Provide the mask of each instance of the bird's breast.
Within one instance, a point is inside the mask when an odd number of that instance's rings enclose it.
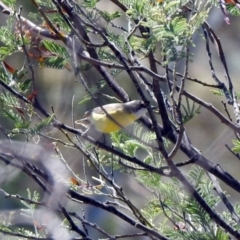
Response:
[[[90,119],[91,122],[95,127],[98,131],[105,133],[113,132],[119,130],[121,127],[112,120],[106,116],[106,113],[102,114],[92,112]],[[121,111],[114,111],[109,114],[113,119],[123,127],[126,127],[134,122],[138,117],[133,114],[125,113],[124,113]]]

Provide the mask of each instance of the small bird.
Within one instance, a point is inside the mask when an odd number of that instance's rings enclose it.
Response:
[[[81,135],[84,135],[90,128],[92,126],[98,131],[104,133],[108,133],[118,131],[119,129],[127,127],[142,116],[147,113],[147,109],[145,103],[139,100],[134,100],[129,102],[123,103],[113,103],[104,105],[101,107],[97,107],[90,111],[87,111],[82,119],[76,121],[75,123],[83,126],[88,129]],[[102,109],[102,108],[108,113],[106,114]]]

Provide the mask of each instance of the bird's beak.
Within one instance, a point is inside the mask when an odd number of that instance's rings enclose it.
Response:
[[[83,118],[79,120],[77,120],[76,119],[75,124],[80,125],[86,128],[90,126],[90,122],[88,118]]]

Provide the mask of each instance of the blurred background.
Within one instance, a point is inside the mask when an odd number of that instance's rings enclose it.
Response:
[[[43,106],[50,111],[50,106],[53,106],[57,119],[66,124],[72,126],[72,97],[75,96],[73,107],[75,120],[82,117],[85,111],[92,109],[95,105],[94,101],[89,101],[81,105],[78,104],[83,98],[87,94],[80,82],[75,81],[73,73],[65,69],[61,70],[46,68],[34,67],[37,83],[38,97]],[[237,179],[239,179],[240,164],[238,160],[226,149],[225,144],[232,146],[231,142],[235,137],[232,131],[226,127],[206,109],[201,108],[201,113],[186,124],[186,130],[194,146],[200,150],[205,157],[218,164]],[[219,8],[214,8],[211,12],[208,21],[217,35],[220,39],[224,51],[231,77],[236,91],[240,91],[240,69],[238,60],[240,55],[240,31],[239,18],[229,16],[231,24],[229,27],[225,22],[223,14]],[[205,48],[205,41],[201,35],[196,34],[194,38],[196,47],[191,49],[194,54],[193,63],[190,63],[189,75],[204,82],[214,84],[208,62],[208,57]],[[117,183],[122,186],[128,197],[140,207],[147,203],[147,192],[133,179],[127,175],[122,174],[116,172],[115,177]],[[8,167],[4,166],[4,170],[6,174],[2,177],[0,184],[0,188],[6,189],[10,193],[17,193],[21,195],[26,195],[26,191],[22,186],[30,187],[29,178],[22,174],[8,172]],[[106,225],[114,232],[119,232],[119,234],[129,226],[125,226],[122,222],[114,218],[109,214],[93,207],[85,209],[86,218],[98,223],[102,226]],[[186,80],[186,89],[193,94],[207,102],[211,103],[219,110],[226,115],[222,101],[227,101],[222,97],[216,96],[210,92],[211,88],[204,87],[198,84]],[[59,146],[64,157],[75,172],[80,175],[83,174],[83,163],[82,158],[77,151]],[[139,98],[125,73],[120,73],[116,79],[119,83],[133,99]],[[4,211],[16,209],[23,206],[18,201],[5,199],[0,194],[0,210]],[[214,46],[211,46],[214,66],[218,77],[223,81],[225,78],[222,66]],[[5,60],[17,69],[21,68],[24,55],[22,52],[16,52]],[[23,15],[28,16],[29,11],[37,11],[30,1],[18,0],[18,5],[23,5]],[[95,69],[91,68],[85,75],[86,79],[94,84],[101,79]],[[107,0],[103,0],[98,3],[98,8],[111,12],[115,11],[114,6]],[[238,201],[239,197],[234,191],[221,183],[222,188],[230,194],[230,199],[233,203]],[[62,137],[58,130],[52,128],[49,133],[54,137]],[[180,162],[188,160],[185,155],[179,154],[175,160]],[[1,25],[5,25],[6,17],[4,14],[0,13],[0,19]],[[119,25],[123,25],[127,23],[119,19],[115,23]],[[80,211],[74,205],[69,207],[74,211]],[[103,104],[110,103],[110,99],[103,99]],[[1,121],[1,126],[8,126],[9,123]],[[88,169],[87,175],[91,176],[93,173],[91,169]],[[228,109],[234,119],[231,105]],[[183,74],[183,69],[179,66],[177,70]],[[99,184],[95,182],[89,176],[89,180],[94,184]],[[107,86],[103,91],[109,93]],[[103,196],[94,196],[101,200]],[[17,189],[21,189],[25,192],[18,192]],[[34,189],[41,190],[34,185]],[[5,176],[9,174],[10,178]]]

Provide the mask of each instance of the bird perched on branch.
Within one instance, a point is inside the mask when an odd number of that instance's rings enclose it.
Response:
[[[134,100],[129,102],[123,103],[113,103],[104,105],[101,107],[97,107],[85,113],[84,118],[76,121],[75,123],[83,126],[87,128],[83,135],[93,126],[97,131],[104,133],[108,133],[118,131],[119,129],[127,127],[142,116],[147,113],[147,108],[144,102],[139,100]]]

